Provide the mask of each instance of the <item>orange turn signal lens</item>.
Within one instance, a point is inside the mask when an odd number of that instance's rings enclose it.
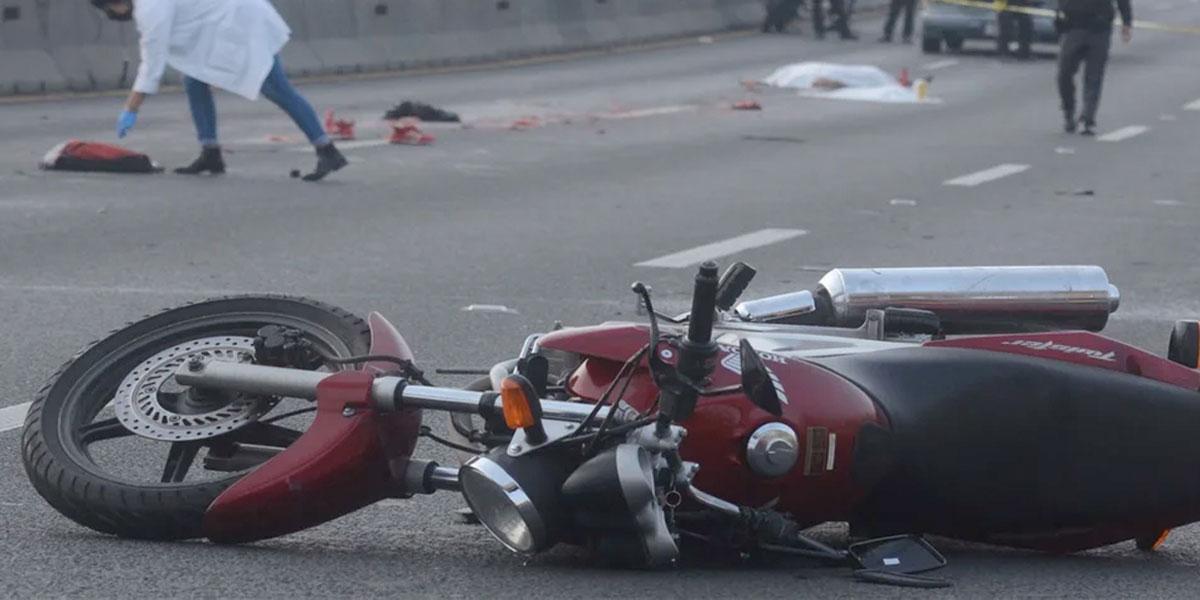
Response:
[[[523,377],[511,376],[506,378],[501,382],[500,391],[503,413],[506,424],[509,428],[515,430],[523,428],[532,427],[538,423],[538,417],[535,413],[532,403],[538,400],[532,396],[532,386]]]

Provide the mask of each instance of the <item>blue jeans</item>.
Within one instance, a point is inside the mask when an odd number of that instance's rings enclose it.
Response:
[[[262,86],[262,94],[288,114],[316,147],[328,144],[330,140],[313,107],[291,84],[284,72],[279,58],[275,57],[273,66]],[[210,86],[205,83],[185,76],[184,85],[193,119],[201,145],[206,147],[218,145],[216,108]]]

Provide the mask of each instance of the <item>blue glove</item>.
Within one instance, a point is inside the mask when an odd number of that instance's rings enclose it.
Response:
[[[118,138],[124,138],[135,125],[137,121],[137,112],[127,110],[123,110],[117,121],[116,127],[116,131]]]

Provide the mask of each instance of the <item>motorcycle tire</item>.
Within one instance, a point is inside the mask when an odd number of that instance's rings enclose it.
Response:
[[[264,325],[280,325],[296,329],[325,353],[344,358],[369,353],[370,332],[366,321],[336,307],[308,299],[282,296],[242,296],[203,301],[168,310],[131,324],[87,346],[55,373],[30,405],[22,436],[22,460],[35,490],[58,511],[79,524],[100,532],[135,539],[176,540],[201,537],[204,512],[218,495],[254,467],[218,469],[211,480],[186,482],[189,469],[206,439],[186,442],[195,448],[181,470],[177,456],[173,472],[171,459],[182,442],[166,442],[129,433],[128,426],[116,418],[94,422],[111,404],[115,415],[115,396],[127,376],[133,377],[149,361],[190,348],[198,340],[236,340],[243,345]],[[127,438],[152,450],[171,447],[161,480],[150,483],[131,482],[100,467],[89,448],[98,440],[110,440],[96,433],[101,424],[112,438]],[[278,452],[302,432],[287,430],[290,436],[273,444]],[[265,428],[270,426],[255,420],[234,427],[228,434],[252,424]],[[157,455],[147,451],[147,461],[154,467]],[[239,355],[243,359],[252,359],[252,348]],[[205,467],[213,451],[208,447]],[[161,399],[162,386],[153,393]]]

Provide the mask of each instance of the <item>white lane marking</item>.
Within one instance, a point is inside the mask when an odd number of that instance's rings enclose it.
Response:
[[[23,424],[30,405],[29,402],[0,409],[0,432],[20,428]]]
[[[958,177],[945,181],[943,185],[954,186],[973,187],[1005,177],[1023,172],[1029,169],[1031,165],[1021,164],[1010,164],[1006,163],[983,170]]]
[[[1055,154],[1072,155],[1076,153],[1075,148],[1067,147],[1055,147]]]
[[[893,206],[917,206],[917,201],[909,199],[896,198],[890,200],[889,204]]]
[[[516,310],[504,305],[480,304],[471,304],[460,309],[465,312],[478,312],[495,313],[520,315],[520,313]]]
[[[677,105],[671,106],[655,107],[596,115],[600,118],[614,120],[643,118],[647,117],[668,115],[697,110],[698,107],[693,105]]]
[[[1141,125],[1134,125],[1121,128],[1097,137],[1097,140],[1105,142],[1116,142],[1128,139],[1142,134],[1149,130],[1149,127]]]
[[[1200,111],[1200,99],[1197,99],[1183,106],[1184,110],[1196,111]]]
[[[945,59],[928,63],[921,66],[921,70],[937,70],[954,66],[960,63],[955,59]]]
[[[784,241],[808,234],[806,230],[768,228],[725,240],[693,248],[635,264],[640,267],[684,268],[696,265],[706,261],[728,256],[739,252]]]
[[[360,140],[340,142],[335,142],[339,150],[350,150],[388,145],[391,141],[388,139],[373,139],[369,140]],[[312,152],[312,147],[308,145],[289,148],[290,152]]]
[[[1160,206],[1169,206],[1173,207],[1178,206],[1182,206],[1183,203],[1177,200],[1169,199],[1161,199],[1152,201],[1154,204]]]

